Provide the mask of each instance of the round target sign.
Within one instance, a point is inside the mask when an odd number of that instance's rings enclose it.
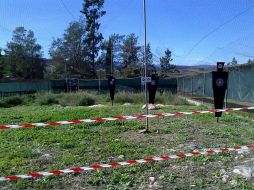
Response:
[[[222,64],[218,64],[218,68],[220,69],[224,66]]]
[[[216,81],[216,85],[219,86],[223,86],[224,84],[224,80],[220,78],[221,79],[217,79]]]

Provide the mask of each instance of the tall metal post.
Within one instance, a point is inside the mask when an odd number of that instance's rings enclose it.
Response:
[[[204,71],[203,78],[203,93],[202,102],[204,105],[205,92],[205,87],[206,75]]]
[[[146,54],[147,54],[146,50],[147,38],[146,23],[146,0],[143,0],[144,16],[144,55],[145,59],[144,57],[145,67],[145,79],[147,76],[147,58]],[[146,110],[146,115],[150,114],[149,113],[148,106],[148,99],[147,86],[147,82],[145,82],[145,94]],[[147,117],[146,119],[146,129],[147,133],[149,129],[149,122]]]
[[[111,38],[111,73],[109,73],[113,75],[113,41]]]

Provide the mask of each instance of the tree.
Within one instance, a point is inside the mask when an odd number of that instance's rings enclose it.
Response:
[[[83,20],[81,18],[79,21],[75,21],[70,23],[68,27],[65,31],[62,37],[54,40],[53,41],[50,48],[49,53],[52,58],[54,66],[54,73],[62,76],[67,75],[75,75],[77,74],[84,78],[88,77],[89,67],[89,66],[85,64],[85,63],[87,59],[87,55],[85,50],[86,48],[84,43],[84,39],[86,34],[84,25],[82,24]]]
[[[86,20],[86,24],[85,29],[87,33],[85,37],[84,41],[86,45],[86,49],[85,49],[87,56],[87,63],[89,64],[91,77],[96,77],[96,65],[95,60],[98,55],[99,51],[101,48],[103,37],[101,33],[99,31],[100,25],[99,20],[102,16],[106,14],[106,12],[102,10],[104,4],[104,0],[84,0],[82,13],[85,15]]]
[[[139,60],[138,54],[139,54],[141,48],[140,47],[138,44],[138,37],[136,37],[134,33],[133,33],[129,35],[123,40],[123,44],[121,50],[122,50],[121,54],[122,62],[122,66],[121,71],[122,75],[126,76],[127,77],[136,77],[140,76],[140,70],[141,66]]]
[[[125,36],[117,34],[114,34],[110,35],[109,39],[104,41],[102,47],[102,52],[101,52],[99,57],[97,60],[97,66],[101,67],[99,68],[104,68],[106,74],[110,74],[111,72],[111,66],[112,68],[112,74],[113,72],[115,76],[116,75],[115,70],[118,74],[118,69],[120,68],[122,63],[121,52],[122,44],[124,37]]]
[[[112,38],[109,38],[108,43],[106,49],[106,57],[105,66],[105,70],[107,75],[112,73],[113,72],[113,68],[110,67],[113,67],[112,62],[112,58],[113,54],[112,49],[113,49]]]
[[[238,63],[235,57],[233,57],[232,61],[227,64],[228,66],[232,66],[233,67],[237,65],[238,65]]]
[[[113,68],[113,72],[115,68],[120,68],[122,63],[122,59],[121,55],[122,49],[123,41],[125,37],[124,35],[114,34],[110,36],[110,37],[112,41],[112,50],[113,54],[112,56]]]
[[[153,62],[153,55],[151,51],[151,47],[149,42],[146,47],[146,60],[148,73],[152,71],[152,70],[156,70],[156,69]],[[144,48],[145,47],[142,47],[141,56],[142,56],[141,63],[142,65],[145,64]]]
[[[29,30],[28,31],[23,27],[17,27],[13,32],[13,34],[12,41],[7,43],[7,49],[5,49],[6,58],[7,56],[9,60],[9,61],[7,65],[7,71],[10,76],[15,77],[27,79],[39,78],[43,78],[44,64],[42,57],[42,50],[41,52],[42,47],[36,41],[33,31]]]
[[[247,63],[248,64],[253,64],[253,60],[249,59]]]
[[[170,71],[175,69],[176,66],[170,63],[174,60],[170,57],[172,57],[172,52],[168,49],[166,49],[165,54],[164,56],[160,58],[161,74],[162,77],[167,77]]]

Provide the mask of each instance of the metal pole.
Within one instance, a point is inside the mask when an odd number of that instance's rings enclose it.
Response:
[[[203,78],[203,92],[202,103],[204,104],[205,90],[205,86],[206,76],[204,71]]]
[[[113,41],[111,38],[111,73],[109,73],[113,75]]]
[[[145,66],[145,79],[147,76],[147,59],[146,52],[147,54],[146,50],[147,38],[146,23],[146,0],[143,0],[144,16],[144,46],[145,46],[144,50],[144,54],[145,60],[144,58]],[[145,82],[145,94],[146,110],[146,115],[150,114],[149,113],[148,106],[148,99],[147,86],[147,82]],[[147,133],[149,129],[149,122],[147,117],[146,119],[146,129]]]

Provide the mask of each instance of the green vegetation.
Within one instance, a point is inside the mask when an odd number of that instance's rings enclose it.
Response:
[[[0,107],[11,107],[19,105],[22,105],[23,104],[23,100],[22,97],[14,96],[10,97],[8,97],[3,100],[0,100]]]
[[[0,107],[6,108],[15,106],[20,105],[29,105],[33,104],[40,105],[56,105],[58,104],[62,106],[88,106],[101,103],[104,104],[110,102],[109,95],[105,93],[98,94],[95,92],[80,92],[78,93],[41,93],[19,96],[7,97],[0,100]],[[118,92],[115,96],[115,103],[123,104],[126,103],[135,103],[142,104],[144,101],[144,94],[140,93],[122,92]],[[156,103],[164,104],[177,105],[188,105],[187,101],[177,97],[177,96],[170,94],[164,94],[164,95],[156,97]]]
[[[4,69],[4,73],[0,74],[1,79],[5,74],[12,78],[35,79],[43,79],[43,74],[45,67],[44,61],[42,58],[43,54],[41,45],[37,43],[37,40],[32,30],[27,30],[23,27],[16,27],[14,31],[13,30],[13,35],[11,41],[7,42],[6,47],[4,50],[5,54],[3,57],[6,57],[0,61],[2,64],[2,69]]]
[[[185,153],[192,151],[190,143],[196,144],[196,149],[214,147],[253,144],[254,133],[253,114],[245,112],[235,112],[228,114],[224,114],[218,124],[212,114],[194,115],[158,118],[149,119],[151,133],[143,134],[137,132],[144,127],[145,120],[115,121],[69,125],[50,127],[37,127],[25,129],[0,130],[0,176],[19,174],[80,166],[86,166],[92,164],[113,162],[148,157],[156,155],[170,155],[181,152]],[[222,176],[219,172],[222,168],[229,172],[233,166],[250,154],[235,159],[236,154],[219,154],[217,155],[205,156],[123,167],[111,169],[103,169],[86,173],[53,176],[35,180],[22,180],[15,182],[8,182],[0,183],[0,189],[78,189],[124,189],[149,189],[152,184],[148,177],[154,177],[160,189],[253,189],[253,181],[248,181],[238,176],[230,178],[228,183],[222,183]],[[8,108],[0,108],[0,125],[9,124],[56,121],[126,115],[143,114],[142,105],[142,95],[121,93],[125,97],[135,97],[135,102],[141,102],[130,106],[122,105],[123,101],[111,107],[109,101],[105,107],[93,108],[77,106],[65,107],[57,105],[39,105],[36,101],[40,94],[30,97],[34,103],[27,103],[24,98],[25,105]],[[209,107],[201,106],[186,105],[182,104],[177,106],[169,105],[160,110],[152,111],[150,113],[161,113],[178,111],[205,110]],[[60,94],[50,94],[61,102],[63,98],[72,99],[77,99],[73,104],[80,103],[77,97],[82,97],[81,93],[76,93],[74,98]],[[103,103],[108,97],[104,94],[99,95],[91,94],[86,97],[93,97],[96,103]],[[172,95],[165,95],[167,101]],[[234,179],[237,183],[231,183]]]
[[[36,97],[36,102],[40,105],[50,105],[57,104],[59,103],[58,99],[55,94],[51,94],[50,93],[46,94],[38,94],[37,99]]]
[[[115,102],[118,103],[124,104],[125,103],[140,103],[144,102],[144,94],[138,93],[140,94],[128,92],[121,92],[117,94],[115,98]]]

